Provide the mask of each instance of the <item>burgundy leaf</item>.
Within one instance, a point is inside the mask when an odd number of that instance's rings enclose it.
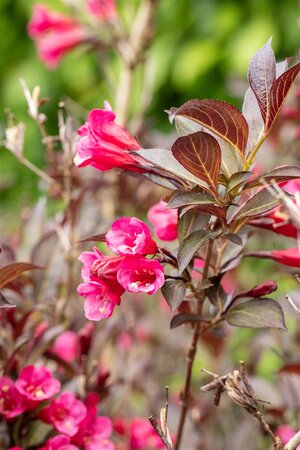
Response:
[[[270,129],[280,110],[284,100],[286,97],[291,86],[294,81],[300,70],[300,62],[282,74],[273,84],[270,93],[270,107],[268,116],[268,120],[266,123],[266,129],[268,130]]]
[[[15,305],[13,304],[6,299],[4,295],[0,292],[0,309],[13,308],[17,305]]]
[[[186,287],[184,282],[181,280],[177,280],[169,279],[171,280],[166,280],[164,284],[161,289],[161,291],[163,295],[171,309],[172,313],[173,312],[180,306],[184,299],[186,291]]]
[[[181,325],[188,323],[203,322],[203,318],[200,316],[195,315],[190,313],[184,313],[176,315],[172,318],[170,325],[171,330],[172,329],[176,328]]]
[[[272,85],[276,78],[276,63],[274,53],[271,46],[271,38],[256,54],[255,54],[250,62],[248,72],[248,77],[249,83],[255,95],[265,124],[267,124],[269,120],[270,110],[270,101],[271,97],[270,93]]]
[[[16,263],[10,264],[4,267],[0,268],[0,288],[2,288],[26,271],[36,269],[43,269],[43,267],[30,263],[25,263],[20,262]]]
[[[216,192],[221,165],[221,149],[216,139],[207,133],[202,132],[198,132],[190,135],[178,138],[172,146],[172,152],[176,160],[187,170],[192,174],[204,181],[213,188],[214,192]]]
[[[180,120],[180,117],[185,117],[201,124],[201,125],[222,138],[234,147],[239,153],[243,160],[248,137],[248,125],[246,120],[240,111],[233,106],[225,102],[216,100],[201,100],[195,99],[187,102],[175,111],[175,120]]]
[[[96,235],[93,235],[83,239],[79,241],[78,242],[78,243],[93,242],[105,242],[106,240],[106,234],[100,234]]]

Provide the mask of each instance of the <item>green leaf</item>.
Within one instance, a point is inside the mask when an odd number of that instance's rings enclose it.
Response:
[[[275,300],[263,298],[265,299],[253,299],[243,303],[241,303],[230,309],[225,318],[229,324],[236,327],[257,328],[278,328],[286,331],[287,329],[285,324],[283,311],[280,305]]]
[[[215,198],[207,193],[194,192],[188,191],[186,192],[179,192],[174,194],[169,201],[166,209],[178,208],[180,207],[192,205],[208,205],[215,204]]]
[[[170,280],[166,280],[162,288],[161,289],[163,295],[171,309],[173,313],[180,305],[184,299],[186,291],[186,287],[184,282],[182,280],[178,280],[168,279]]]
[[[262,189],[251,197],[241,206],[230,220],[230,222],[244,218],[251,217],[255,217],[267,212],[275,207],[280,203],[280,199],[278,199],[273,195],[266,189]]]
[[[177,257],[179,273],[182,273],[183,271],[188,265],[197,251],[210,239],[214,239],[221,234],[221,231],[199,230],[201,231],[196,231],[192,233],[180,244]]]
[[[202,132],[198,132],[190,135],[178,138],[172,146],[172,152],[176,160],[186,169],[191,173],[203,181],[216,192],[221,164],[221,150],[217,140],[214,137],[207,133]]]

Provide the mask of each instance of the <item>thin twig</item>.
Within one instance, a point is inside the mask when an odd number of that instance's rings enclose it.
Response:
[[[168,441],[161,428],[157,421],[153,415],[149,416],[149,421],[156,432],[160,437],[165,446],[167,450],[172,450],[172,446],[171,445]]]
[[[181,443],[183,432],[184,427],[189,404],[190,396],[190,390],[192,374],[193,366],[196,353],[198,340],[201,332],[201,322],[196,322],[190,346],[188,350],[187,357],[187,365],[186,370],[185,383],[182,398],[182,404],[181,411],[175,444],[174,450],[179,450]],[[207,255],[206,253],[205,264],[203,270],[202,282],[207,279],[210,263],[211,256],[212,254],[213,240],[208,241]],[[197,314],[200,315],[202,310],[203,301],[205,296],[205,291],[200,291],[198,300],[197,305]]]

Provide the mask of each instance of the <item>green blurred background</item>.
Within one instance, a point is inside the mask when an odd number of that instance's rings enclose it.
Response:
[[[297,1],[251,0],[161,0],[158,8],[156,37],[151,51],[155,76],[155,91],[153,100],[147,114],[153,127],[168,132],[172,129],[163,110],[176,106],[193,97],[226,99],[241,107],[242,95],[246,87],[246,72],[249,61],[254,52],[273,35],[273,46],[278,60],[296,54],[299,42],[299,30],[298,26],[299,6]],[[13,111],[17,119],[25,122],[27,131],[26,138],[26,156],[36,164],[42,166],[44,162],[44,152],[36,126],[28,119],[26,105],[18,79],[23,77],[31,89],[38,84],[41,88],[43,97],[51,98],[43,110],[48,116],[47,126],[49,133],[56,134],[57,105],[60,100],[68,97],[84,109],[78,109],[78,120],[83,121],[87,110],[101,105],[105,98],[113,102],[115,92],[109,90],[102,80],[99,62],[94,54],[87,54],[80,48],[66,56],[57,70],[49,72],[38,59],[34,45],[27,35],[26,26],[31,14],[33,0],[0,0],[0,78],[0,132],[2,138],[5,129],[7,109]],[[34,175],[20,165],[8,151],[1,147],[0,190],[2,207],[17,207],[35,200],[38,195],[38,181]],[[118,4],[121,14],[133,8],[136,2],[119,0]],[[43,1],[43,3],[54,9],[65,10],[60,0]],[[115,63],[112,59],[111,64],[113,74]],[[98,29],[101,35],[101,22]]]

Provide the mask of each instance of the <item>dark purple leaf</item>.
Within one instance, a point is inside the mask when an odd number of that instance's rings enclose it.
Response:
[[[0,309],[13,308],[17,306],[13,304],[6,299],[4,295],[0,292]]]
[[[96,235],[93,235],[83,239],[79,241],[78,242],[78,243],[93,242],[105,242],[106,240],[106,234],[100,234]]]
[[[173,317],[170,324],[170,328],[172,329],[176,328],[181,325],[188,323],[190,323],[203,322],[203,318],[201,316],[197,316],[193,314],[187,313],[181,313],[183,314],[179,314]]]
[[[215,191],[217,191],[217,187],[221,164],[221,149],[216,139],[207,133],[202,132],[198,132],[190,135],[178,138],[172,146],[172,152],[176,160],[188,171],[203,181]]]
[[[270,106],[271,96],[270,92],[273,84],[276,78],[276,63],[274,53],[271,44],[271,38],[256,54],[255,54],[250,62],[248,70],[248,78],[250,86],[256,97],[261,113],[264,123],[267,124],[269,120],[270,112]]]
[[[173,313],[180,305],[184,299],[186,291],[186,287],[184,282],[182,280],[178,280],[168,279],[170,280],[166,280],[162,288],[161,289],[163,295],[171,309]]]
[[[271,127],[278,114],[291,86],[296,78],[300,70],[300,62],[285,72],[278,78],[276,80],[273,84],[270,93],[270,105],[269,110],[268,119],[266,123],[266,130],[268,131]]]
[[[16,278],[20,276],[23,272],[36,269],[44,269],[44,268],[31,263],[26,263],[18,262],[16,263],[10,264],[1,268],[0,269],[0,288],[2,288],[12,281]]]
[[[187,192],[178,192],[174,194],[168,202],[167,209],[171,209],[191,205],[210,205],[215,203],[215,199],[210,194],[206,193],[186,191]]]
[[[252,299],[248,301],[237,305],[230,309],[226,315],[225,320],[231,325],[236,327],[257,328],[278,328],[287,331],[285,324],[283,312],[281,306],[275,301],[271,299]]]
[[[211,100],[201,100],[195,99],[187,102],[175,111],[174,117],[177,122],[182,117],[193,120],[225,140],[235,148],[244,160],[244,153],[248,138],[248,125],[242,113],[235,107],[223,101]]]
[[[253,172],[244,171],[242,172],[238,172],[232,175],[228,181],[226,189],[226,194],[238,189],[249,180],[249,178],[253,177]]]
[[[183,271],[188,265],[197,251],[210,239],[214,239],[220,235],[222,231],[199,230],[201,231],[196,231],[192,233],[180,244],[177,257],[178,263],[178,267],[179,273],[182,273]]]
[[[300,178],[300,167],[294,166],[282,166],[258,176],[253,179],[244,185],[243,190],[246,190],[261,185],[265,182],[269,183],[273,181],[277,183],[286,181],[294,179]]]
[[[247,200],[236,212],[230,220],[231,223],[234,220],[239,220],[243,218],[251,217],[255,217],[260,215],[269,211],[275,207],[280,203],[280,199],[275,197],[266,189],[262,189]]]

